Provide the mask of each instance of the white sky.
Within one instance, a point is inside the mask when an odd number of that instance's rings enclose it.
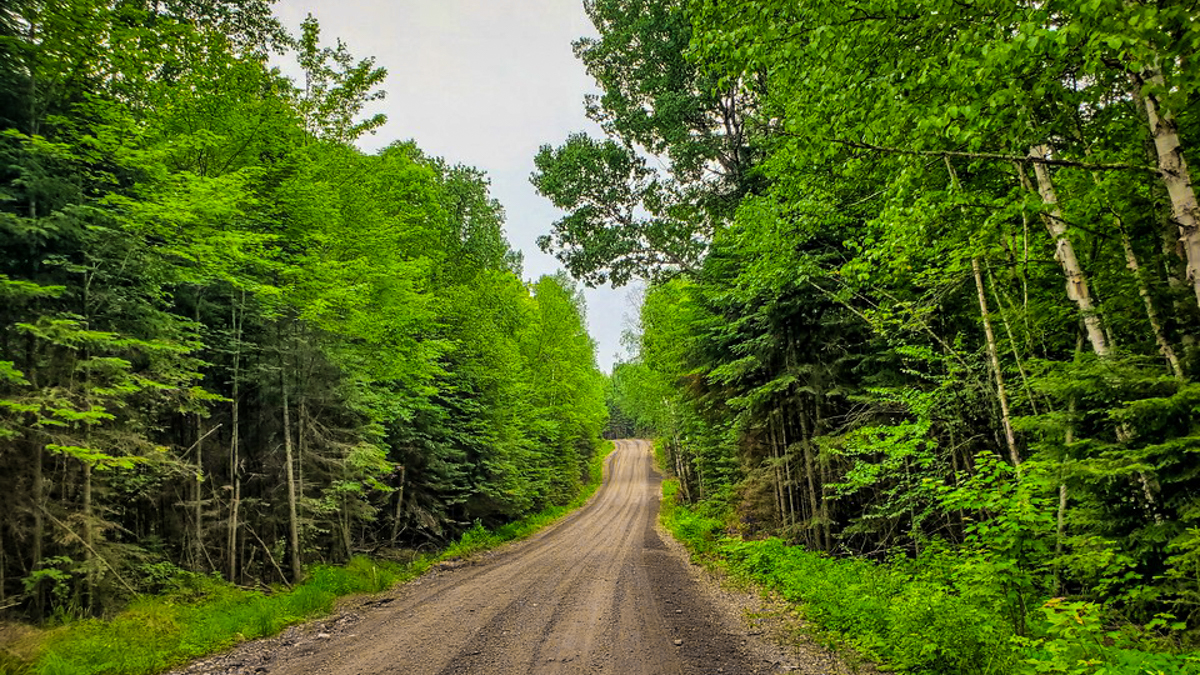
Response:
[[[413,139],[425,152],[485,170],[492,180],[492,195],[506,207],[508,240],[525,254],[525,276],[532,279],[559,269],[557,261],[537,249],[536,237],[547,232],[561,213],[536,193],[528,180],[539,145],[546,143],[558,145],[573,131],[601,132],[583,116],[583,96],[596,88],[572,53],[571,41],[595,31],[578,0],[278,0],[274,10],[293,32],[309,12],[322,24],[322,40],[329,44],[341,37],[356,57],[374,56],[388,71],[387,97],[377,108],[388,115],[388,124],[359,144],[369,152],[397,140]],[[586,289],[590,332],[598,344],[598,362],[608,372],[617,353],[625,315],[630,313],[626,289]]]

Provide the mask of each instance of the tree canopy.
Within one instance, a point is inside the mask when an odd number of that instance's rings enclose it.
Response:
[[[504,214],[481,171],[428,156],[410,142],[365,154],[354,143],[384,122],[373,110],[386,71],[340,41],[329,47],[312,17],[291,37],[261,1],[164,2],[27,0],[0,8],[0,408],[0,504],[8,515],[0,526],[0,607],[34,616],[100,613],[171,578],[170,569],[220,573],[235,583],[295,581],[308,563],[440,546],[475,524],[497,525],[576,496],[606,420],[603,386],[578,289],[564,276],[522,281],[521,259],[504,237]],[[292,80],[270,65],[269,56],[294,60],[301,75]]]
[[[772,536],[837,557],[916,562],[904,572],[965,608],[982,596],[975,647],[931,617],[928,648],[896,664],[920,672],[1053,672],[1078,652],[1051,647],[1055,621],[1082,607],[1148,644],[1163,638],[1183,652],[1196,644],[1198,390],[1197,201],[1191,174],[1197,141],[1196,8],[1175,3],[1067,2],[839,2],[615,0],[588,4],[600,37],[580,41],[577,52],[602,89],[585,107],[603,126],[607,139],[572,138],[539,153],[534,185],[568,213],[545,242],[580,276],[624,269],[651,282],[627,362],[616,365],[609,397],[613,421],[659,438],[685,500],[701,514],[720,514],[721,535]],[[629,264],[628,232],[656,223],[658,202],[677,209],[669,242],[692,242],[686,263],[660,255]],[[635,219],[596,214],[589,199],[611,194]],[[1076,672],[1153,672],[1119,669],[1094,649]],[[730,100],[738,100],[736,126],[715,126]],[[677,197],[641,206],[651,184]],[[734,144],[741,162],[733,172],[725,163]]]

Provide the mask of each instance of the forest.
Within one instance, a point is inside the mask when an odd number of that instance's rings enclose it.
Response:
[[[583,103],[606,137],[577,134],[541,149],[533,182],[565,214],[539,243],[588,284],[648,279],[639,323],[626,336],[632,353],[613,372],[611,425],[619,434],[653,436],[679,484],[667,521],[691,545],[800,602],[809,617],[893,668],[920,673],[1196,673],[1200,630],[1200,213],[1192,172],[1200,163],[1200,15],[1190,2],[1102,0],[864,0],[590,0],[586,5],[598,34],[577,40],[574,50],[600,89]]]
[[[297,582],[311,564],[342,562],[358,554],[437,550],[472,528],[497,526],[577,496],[606,420],[604,377],[597,368],[580,291],[565,274],[524,282],[521,257],[503,237],[504,213],[482,172],[428,155],[410,141],[367,154],[355,144],[385,122],[372,111],[386,70],[340,41],[328,42],[312,16],[292,35],[273,17],[268,0],[10,0],[0,5],[0,508],[0,609],[13,619],[52,620],[105,615],[185,574],[212,575],[249,588]]]

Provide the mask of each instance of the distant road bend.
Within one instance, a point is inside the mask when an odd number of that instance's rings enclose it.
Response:
[[[285,675],[358,675],[393,673],[409,675],[571,673],[627,675],[773,672],[771,666],[748,656],[743,638],[729,633],[696,586],[684,561],[667,549],[656,531],[660,478],[655,471],[649,442],[623,439],[607,461],[606,480],[592,502],[552,527],[479,562],[432,574],[402,587],[345,632],[266,653],[219,669]],[[188,673],[206,672],[198,663]]]

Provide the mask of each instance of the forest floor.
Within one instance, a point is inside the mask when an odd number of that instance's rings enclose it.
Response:
[[[469,559],[441,563],[424,576],[384,594],[344,603],[334,616],[293,628],[274,638],[254,641],[174,672],[180,675],[251,673],[345,675],[368,673],[443,674],[568,673],[659,674],[850,673],[852,669],[804,636],[803,628],[785,606],[719,582],[688,562],[687,554],[657,524],[660,477],[656,472],[648,442],[618,440],[616,451],[609,457],[604,485],[585,507],[530,538]]]

